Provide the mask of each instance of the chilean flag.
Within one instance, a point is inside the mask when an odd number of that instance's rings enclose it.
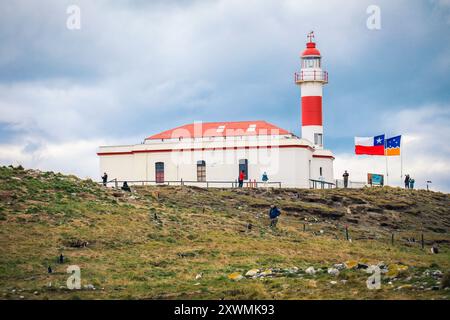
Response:
[[[385,156],[385,134],[373,137],[355,137],[355,153],[358,155],[378,155]]]

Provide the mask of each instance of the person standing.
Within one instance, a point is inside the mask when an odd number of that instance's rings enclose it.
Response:
[[[408,173],[407,175],[406,173],[404,182],[405,184],[405,188],[408,189],[410,184],[410,177]]]
[[[344,187],[345,188],[349,187],[348,186],[349,173],[348,173],[346,169],[343,175]]]
[[[243,169],[239,174],[238,183],[239,181],[239,188],[242,188],[243,186],[243,182],[245,178],[245,173]]]
[[[268,176],[266,172],[264,172],[262,176],[262,180],[264,184],[264,186],[267,190],[268,186],[268,180],[269,180]]]
[[[410,178],[409,181],[409,187],[410,189],[414,189],[414,185],[415,181],[413,178]]]
[[[278,220],[278,218],[281,214],[281,211],[276,207],[278,206],[272,205],[269,211],[270,225],[271,228],[275,228],[277,224]]]
[[[102,180],[103,184],[106,188],[107,185],[107,182],[108,176],[106,172],[105,171],[103,177],[102,175]]]

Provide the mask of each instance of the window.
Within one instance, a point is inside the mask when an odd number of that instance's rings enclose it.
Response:
[[[155,177],[156,183],[164,183],[164,163],[162,162],[158,162],[156,163],[155,164]]]
[[[244,180],[247,180],[248,178],[248,160],[246,159],[243,159],[239,160],[239,173],[238,173],[239,175],[241,171],[244,171]]]
[[[303,68],[320,68],[321,66],[321,62],[320,58],[305,58],[303,61]]]
[[[323,134],[319,133],[315,133],[314,136],[314,144],[317,145],[322,146],[323,142]]]
[[[197,181],[201,182],[205,182],[206,180],[206,162],[202,160],[201,161],[197,161]]]

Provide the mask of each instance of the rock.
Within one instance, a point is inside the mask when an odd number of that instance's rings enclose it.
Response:
[[[264,277],[269,276],[273,274],[272,272],[273,271],[269,269],[267,270],[266,270],[260,273],[259,276]]]
[[[337,264],[334,264],[334,266],[332,266],[338,270],[341,270],[345,269],[345,264],[341,263]]]
[[[37,295],[39,294],[38,291],[36,291],[32,294]]]
[[[16,289],[12,289],[11,291],[12,293],[16,293]]]
[[[340,272],[339,271],[338,269],[334,268],[329,268],[328,270],[328,274],[330,274],[334,276],[338,276]]]
[[[203,273],[200,273],[196,275],[195,279],[197,280],[201,278],[202,278]]]
[[[22,299],[26,298],[22,295],[18,298]]]
[[[312,267],[308,267],[305,271],[305,273],[306,273],[310,275],[314,275],[316,272],[314,268],[315,267],[310,266]]]
[[[348,269],[352,269],[358,266],[358,262],[355,260],[348,260],[350,261],[346,261],[345,264],[346,268]]]
[[[248,272],[244,275],[248,277],[253,277],[257,275],[259,275],[257,274],[261,271],[258,269],[252,269],[248,271],[246,271]]]
[[[298,273],[299,269],[300,268],[294,267],[290,268],[289,267],[286,271],[290,274],[293,274]]]
[[[87,284],[89,285],[85,285],[84,288],[88,290],[95,290],[95,287],[91,284]]]
[[[238,281],[244,278],[243,277],[239,272],[235,272],[230,274],[229,273],[228,278],[231,280]]]
[[[346,281],[345,279],[340,281],[344,284],[348,283],[347,282],[347,280]]]
[[[433,277],[437,278],[441,278],[443,275],[442,271],[438,270],[437,270],[433,272],[432,275]]]
[[[201,284],[198,282],[193,285],[195,286],[199,286]]]
[[[330,281],[330,284],[335,285],[338,283],[335,281]]]
[[[433,286],[431,289],[431,290],[436,291],[440,289],[439,286]]]
[[[368,269],[369,266],[366,264],[362,263],[358,263],[357,268],[358,269]]]
[[[309,280],[308,283],[308,287],[312,288],[316,288],[317,286],[317,282],[314,280]]]

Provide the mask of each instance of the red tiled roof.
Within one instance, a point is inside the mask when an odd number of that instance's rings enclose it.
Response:
[[[185,125],[150,136],[145,140],[164,139],[171,139],[200,137],[235,136],[266,135],[279,135],[288,134],[290,133],[286,130],[264,121],[242,121],[238,122],[217,122],[190,124]]]

